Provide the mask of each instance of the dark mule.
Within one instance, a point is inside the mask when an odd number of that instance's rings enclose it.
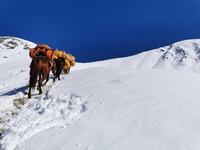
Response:
[[[53,81],[55,81],[58,77],[58,80],[60,80],[60,76],[63,70],[64,66],[64,60],[59,58],[60,59],[56,59],[54,60],[55,62],[55,68],[56,68],[54,73],[54,77]]]
[[[30,72],[29,89],[28,98],[31,98],[31,89],[36,87],[37,82],[38,80],[38,86],[39,94],[42,94],[42,88],[40,88],[47,83],[49,79],[49,75],[51,68],[52,65],[51,64],[46,57],[42,56],[38,56],[38,57],[33,58],[30,66]],[[43,84],[42,85],[43,81],[45,81],[45,83]],[[39,81],[38,79],[39,77]]]
[[[52,62],[52,66],[51,70],[53,75],[55,76],[56,72],[56,64],[55,60],[52,60],[51,64]],[[54,77],[53,76],[53,78],[54,78]]]

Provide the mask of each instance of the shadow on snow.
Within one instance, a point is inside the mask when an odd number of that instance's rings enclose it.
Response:
[[[28,94],[26,90],[27,90],[28,86],[26,86],[28,85],[17,88],[14,89],[2,94],[0,94],[0,96],[9,96],[17,94],[18,92],[22,92],[24,95]]]

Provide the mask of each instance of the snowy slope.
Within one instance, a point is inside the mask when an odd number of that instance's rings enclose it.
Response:
[[[13,49],[17,48],[22,49],[28,49],[35,46],[35,44],[29,41],[24,40],[20,38],[5,36],[0,36],[0,49]]]
[[[69,75],[63,76],[61,81],[55,83],[49,82],[45,88],[43,95],[38,95],[36,90],[32,99],[27,100],[27,86],[29,75],[29,66],[30,60],[27,50],[23,44],[35,47],[35,44],[21,39],[9,37],[7,41],[18,39],[21,44],[15,47],[4,47],[6,41],[0,43],[1,50],[0,59],[1,69],[0,78],[0,149],[5,150],[67,150],[134,150],[199,150],[200,146],[199,142],[200,138],[200,121],[199,117],[200,111],[199,91],[200,85],[200,75],[194,72],[199,72],[199,56],[200,40],[189,40],[180,42],[164,47],[139,54],[134,56],[90,63],[78,63]]]
[[[0,37],[0,63],[1,67],[0,78],[0,111],[3,111],[12,106],[12,99],[15,98],[17,93],[18,89],[23,92],[23,90],[26,86],[28,82],[29,63],[31,59],[27,57],[29,52],[28,53],[27,47],[34,47],[35,45],[34,43],[17,38],[11,37]]]
[[[183,71],[196,72],[200,72],[200,40],[196,39],[194,40],[187,40],[175,43],[171,45],[163,47],[153,50],[141,53],[140,54],[128,57],[109,60],[90,63],[83,65],[81,65],[81,68],[99,67],[103,66],[124,67],[134,69],[154,69],[175,70]],[[76,69],[80,69],[79,64]]]
[[[87,104],[86,105],[87,109],[82,115],[79,121],[75,122],[71,125],[64,128],[57,126],[39,133],[33,137],[17,146],[17,150],[58,150],[103,150],[153,150],[199,150],[200,146],[199,142],[200,138],[200,121],[199,117],[200,111],[199,91],[200,85],[200,78],[199,74],[187,73],[184,74],[177,72],[131,70],[114,68],[95,68],[91,69],[74,72],[67,78],[67,77],[50,90],[58,94],[69,93],[74,93],[86,97]]]

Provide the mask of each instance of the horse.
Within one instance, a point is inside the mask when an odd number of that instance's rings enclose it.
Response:
[[[55,62],[55,70],[53,74],[54,74],[53,82],[54,80],[54,83],[57,78],[59,79],[57,80],[60,80],[60,76],[64,68],[64,59],[60,58],[54,60]]]
[[[52,68],[52,64],[49,61],[45,56],[38,56],[34,58],[33,58],[30,65],[30,74],[29,85],[29,89],[28,98],[31,98],[31,89],[36,87],[37,82],[38,80],[38,87],[37,89],[39,90],[39,94],[42,94],[42,88],[40,88],[47,83],[49,79],[49,75]],[[45,81],[45,82],[43,85],[43,81]],[[39,76],[39,81],[38,79]]]

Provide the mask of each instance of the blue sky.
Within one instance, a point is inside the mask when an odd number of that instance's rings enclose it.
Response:
[[[95,0],[26,0],[1,0],[0,11],[0,35],[8,35],[20,37],[37,43],[45,43],[49,45],[53,48],[63,49],[71,53],[76,56],[78,61],[84,62],[107,59],[112,58],[132,55],[137,53],[173,43],[174,42],[186,39],[196,38],[200,38],[200,0],[113,0],[103,0],[99,1]]]

